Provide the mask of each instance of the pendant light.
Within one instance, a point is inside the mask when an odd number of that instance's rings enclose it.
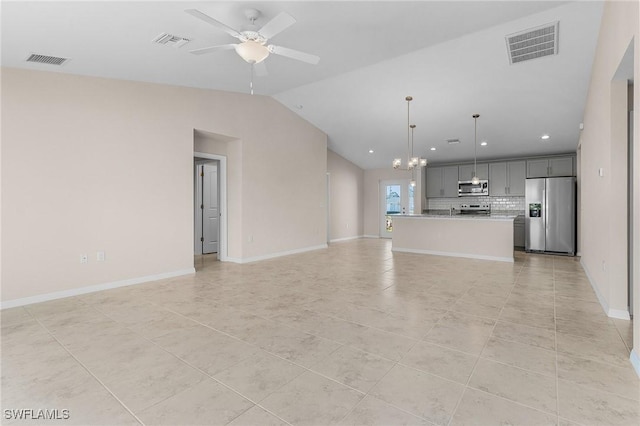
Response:
[[[480,181],[477,175],[477,119],[478,119],[480,115],[475,113],[472,117],[474,118],[474,174],[471,180],[471,184],[475,185],[479,184]]]
[[[419,163],[419,159],[418,158],[413,156],[414,134],[414,130],[416,126],[415,124],[410,124],[409,126],[411,130],[411,157],[409,163],[411,165],[412,171],[412,179],[410,180],[410,184],[411,188],[416,186],[415,174],[415,170],[413,170],[418,164]]]
[[[427,164],[427,160],[423,158],[413,156],[413,130],[416,126],[414,124],[410,124],[410,103],[413,99],[410,95],[405,98],[407,102],[407,164],[406,169],[402,167],[402,158],[395,158],[392,163],[393,169],[412,170],[418,167],[425,167]],[[411,179],[411,185],[415,187],[415,179]]]

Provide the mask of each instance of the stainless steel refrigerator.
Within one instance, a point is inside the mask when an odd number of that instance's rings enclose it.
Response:
[[[525,201],[525,250],[575,255],[576,245],[576,177],[557,177],[555,178],[531,178],[526,180]]]

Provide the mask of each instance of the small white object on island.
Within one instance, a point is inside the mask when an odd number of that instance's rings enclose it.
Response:
[[[393,215],[392,251],[460,257],[509,262],[514,262],[513,229],[513,222],[517,215],[497,215],[493,214],[489,216],[443,215]]]

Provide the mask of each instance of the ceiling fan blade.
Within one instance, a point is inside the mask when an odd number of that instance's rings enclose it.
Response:
[[[260,35],[266,39],[269,39],[288,28],[296,22],[295,18],[285,12],[282,12],[274,18],[265,24],[258,32]]]
[[[268,48],[271,53],[287,57],[308,63],[314,65],[318,63],[320,59],[318,56],[288,48],[279,46],[269,45]]]
[[[200,55],[209,53],[217,51],[227,50],[231,50],[235,48],[236,44],[228,44],[224,45],[220,45],[207,47],[193,50],[190,50],[189,52],[196,55]]]
[[[186,9],[185,12],[221,30],[226,32],[232,36],[236,38],[240,38],[241,34],[236,30],[218,21],[211,17],[196,9]]]
[[[260,77],[263,77],[268,75],[268,73],[266,65],[264,61],[254,64],[254,70],[256,75]]]

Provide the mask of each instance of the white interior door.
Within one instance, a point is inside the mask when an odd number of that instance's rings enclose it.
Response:
[[[210,253],[214,253],[218,252],[219,227],[220,212],[219,207],[218,168],[216,164],[211,163],[203,164],[203,227],[202,225],[203,233],[203,254]]]
[[[393,229],[393,214],[405,214],[409,212],[409,180],[396,180],[392,181],[380,181],[380,198],[381,202],[380,211],[381,212],[380,233],[380,238],[391,238]]]

